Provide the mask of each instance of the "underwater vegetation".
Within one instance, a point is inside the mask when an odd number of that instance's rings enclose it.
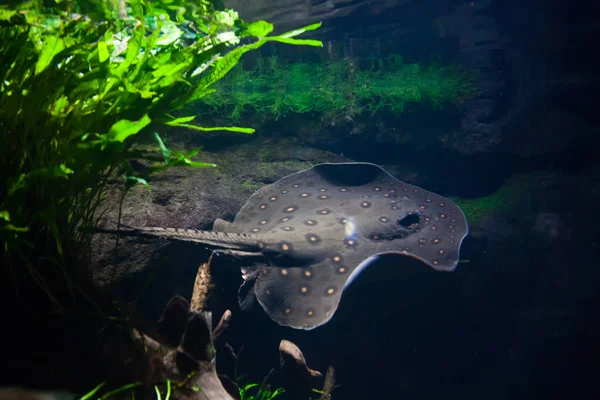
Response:
[[[133,382],[108,391],[102,392],[102,389],[107,382],[103,382],[87,393],[78,398],[78,400],[89,400],[93,399],[104,400],[115,400],[123,397],[124,393],[129,393],[127,397],[132,399],[136,399],[135,390],[144,384],[141,382]],[[239,387],[239,396],[240,400],[273,400],[285,391],[282,387],[272,390],[270,385],[265,382],[269,378],[269,374],[261,383],[249,383]],[[155,395],[155,400],[169,400],[179,387],[176,383],[167,380],[166,383],[159,385],[154,385]],[[194,389],[200,391],[200,387]]]
[[[352,59],[333,60],[316,63],[301,62],[293,63],[283,58],[275,56],[260,58],[250,67],[244,67],[240,64],[215,86],[216,91],[202,99],[202,103],[207,104],[209,113],[220,112],[237,122],[244,112],[252,113],[260,119],[278,119],[291,113],[301,113],[316,112],[328,117],[345,112],[373,114],[384,111],[396,114],[407,112],[409,105],[426,104],[436,109],[449,105],[459,105],[477,93],[474,72],[458,65],[451,65],[406,63],[400,55],[394,55],[384,58]]]
[[[284,392],[284,388],[278,388],[274,390],[264,381],[260,384],[256,383],[251,383],[244,385],[240,387],[240,400],[270,400],[274,399]]]
[[[199,150],[182,153],[168,151],[156,133],[161,151],[154,155],[135,149],[136,140],[168,125],[198,131],[227,130],[251,134],[254,129],[235,127],[205,127],[194,123],[195,115],[176,117],[172,113],[214,91],[212,86],[226,75],[245,53],[270,42],[298,45],[322,46],[320,41],[296,39],[303,32],[318,28],[318,23],[277,36],[269,36],[274,26],[264,20],[246,24],[233,10],[217,10],[209,0],[91,1],[80,0],[48,2],[30,1],[0,7],[0,134],[0,165],[4,178],[0,191],[0,237],[3,243],[4,264],[27,269],[30,277],[45,291],[56,309],[63,309],[35,265],[39,262],[61,269],[70,285],[66,267],[82,260],[92,235],[83,228],[93,225],[107,179],[119,175],[127,187],[137,183],[147,184],[147,176],[136,175],[130,163],[132,159],[147,158],[157,163],[150,173],[173,166],[204,167],[215,165],[192,160]]]

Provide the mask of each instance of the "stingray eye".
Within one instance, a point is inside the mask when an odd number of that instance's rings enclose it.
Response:
[[[420,223],[420,215],[417,213],[412,213],[405,216],[397,221],[397,224],[405,228],[410,228],[414,227]]]

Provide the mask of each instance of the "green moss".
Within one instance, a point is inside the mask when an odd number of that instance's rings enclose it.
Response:
[[[510,210],[529,200],[529,196],[534,182],[530,178],[523,176],[518,176],[507,183],[492,194],[485,197],[470,199],[452,198],[465,214],[470,225],[482,223],[481,222],[487,217],[496,212]]]
[[[264,184],[263,183],[259,183],[249,180],[244,180],[241,185],[242,185],[242,187],[250,191],[254,192],[264,186]]]
[[[216,86],[216,92],[202,99],[211,112],[227,113],[233,120],[238,120],[244,112],[252,112],[260,118],[279,118],[288,114],[315,112],[330,115],[338,113],[372,113],[386,111],[398,114],[406,112],[410,104],[426,104],[436,109],[449,105],[459,105],[477,92],[474,73],[460,66],[433,64],[425,65],[403,63],[399,56],[380,59],[331,61],[322,63],[290,63],[275,57],[261,59],[251,68],[245,69],[239,66]]]

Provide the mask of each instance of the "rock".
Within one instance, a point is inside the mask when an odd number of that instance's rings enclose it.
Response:
[[[492,151],[502,140],[502,132],[498,120],[499,116],[493,116],[500,91],[504,88],[505,82],[496,72],[494,60],[494,53],[504,52],[507,46],[507,41],[500,36],[496,17],[485,15],[484,10],[492,4],[490,0],[474,2],[466,2],[455,7],[453,11],[436,19],[435,24],[439,38],[448,38],[452,37],[458,40],[458,50],[464,63],[470,68],[475,68],[478,72],[477,85],[480,91],[477,97],[466,102],[463,113],[460,128],[452,132],[446,132],[443,142],[445,147],[465,154],[472,154]]]
[[[600,219],[596,214],[589,212],[600,199],[600,182],[593,182],[587,178],[561,173],[544,171],[524,175],[519,178],[526,185],[512,194],[488,203],[496,205],[488,209],[483,217],[470,221],[471,231],[466,241],[462,259],[466,262],[465,269],[475,266],[484,266],[484,268],[471,268],[461,281],[461,291],[469,298],[477,298],[488,290],[500,290],[507,287],[516,292],[523,290],[531,300],[530,308],[552,309],[551,305],[563,303],[573,295],[572,286],[583,284],[581,276],[594,277],[589,279],[598,279],[598,274],[591,264],[581,261],[591,259],[598,250],[598,241],[577,232],[591,232]],[[496,192],[502,193],[518,182],[514,178],[507,182],[505,188]]]
[[[217,163],[217,168],[192,169],[179,167],[160,172],[149,179],[151,191],[141,185],[134,186],[123,200],[121,223],[133,226],[154,226],[205,229],[210,229],[217,218],[231,220],[254,191],[287,175],[323,162],[341,162],[345,159],[328,152],[308,147],[291,138],[277,139],[259,138],[249,143],[236,146],[215,153],[203,152],[196,158],[203,161]],[[196,250],[198,256],[207,256],[211,253],[203,248],[165,241],[119,237],[118,263],[115,262],[115,235],[95,234],[92,243],[93,280],[97,288],[110,291],[115,284],[142,272],[163,265],[169,265],[173,268],[178,268],[182,258],[181,249]],[[107,189],[108,198],[103,204],[101,226],[114,229],[119,213],[120,189],[118,184],[111,184]],[[198,259],[190,268],[196,268],[204,260]],[[172,290],[166,281],[161,283],[166,291]],[[141,163],[139,170],[149,167],[148,163]]]

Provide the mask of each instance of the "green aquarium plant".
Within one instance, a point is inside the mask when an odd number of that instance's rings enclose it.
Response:
[[[111,390],[105,391],[101,391],[107,382],[102,382],[90,391],[78,398],[78,400],[114,400],[124,398],[123,394],[127,394],[127,398],[136,399],[135,390],[143,386],[143,382],[138,381],[120,386]],[[273,400],[285,392],[283,388],[279,388],[272,390],[270,386],[266,381],[270,375],[270,373],[261,384],[255,383],[250,383],[239,387],[240,400]],[[156,400],[168,400],[173,397],[177,399],[177,392],[181,386],[168,380],[166,382],[154,385],[154,394]],[[196,391],[201,391],[201,388],[197,387],[192,389]]]
[[[106,384],[106,382],[102,382],[93,389],[79,398],[78,400],[114,400],[126,398],[135,399],[135,390],[143,386],[143,382],[138,381],[120,386],[114,389],[104,392],[100,391]],[[170,400],[175,384],[174,386],[170,380],[167,380],[166,383],[159,385],[154,385],[155,400]],[[164,388],[158,387],[160,386],[164,386]]]
[[[264,378],[261,383],[250,383],[240,384],[239,382],[244,380],[245,376],[237,377],[236,381],[238,381],[240,397],[240,400],[272,400],[285,392],[284,388],[272,389],[270,384],[267,383],[274,370],[270,370],[268,374]]]
[[[240,400],[270,400],[274,399],[284,392],[284,388],[279,388],[272,390],[269,385],[262,385],[255,383],[251,384],[247,384],[239,388],[240,394]]]
[[[318,23],[280,35],[270,35],[274,27],[264,20],[246,24],[235,11],[216,9],[210,0],[70,0],[54,1],[31,0],[0,8],[0,137],[0,168],[4,175],[0,187],[0,235],[3,245],[3,264],[13,265],[13,280],[23,268],[48,295],[57,309],[61,307],[40,270],[53,266],[60,268],[69,283],[71,278],[67,271],[80,261],[90,240],[90,233],[83,228],[93,225],[107,179],[118,173],[127,184],[147,183],[146,176],[136,175],[130,165],[132,159],[143,157],[158,161],[166,158],[164,165],[149,171],[154,172],[165,166],[205,167],[214,165],[191,160],[197,152],[182,154],[159,149],[158,157],[141,152],[135,145],[143,136],[167,126],[198,131],[225,130],[252,134],[251,128],[202,126],[194,115],[173,114],[186,105],[201,99],[214,91],[213,86],[229,72],[246,52],[256,50],[269,41],[297,45],[322,46],[319,41],[295,38],[300,34],[318,28]]]
[[[398,114],[408,111],[409,106],[424,104],[436,109],[449,105],[459,105],[477,93],[476,77],[474,72],[458,65],[443,65],[439,63],[421,64],[405,62],[399,55],[382,58],[333,60],[317,63],[298,62],[293,63],[276,56],[259,59],[249,67],[243,68],[241,64],[215,86],[216,91],[202,99],[209,113],[224,113],[234,120],[239,120],[244,111],[264,119],[277,119],[288,114],[313,112],[328,116],[343,113],[351,114],[386,112]]]

